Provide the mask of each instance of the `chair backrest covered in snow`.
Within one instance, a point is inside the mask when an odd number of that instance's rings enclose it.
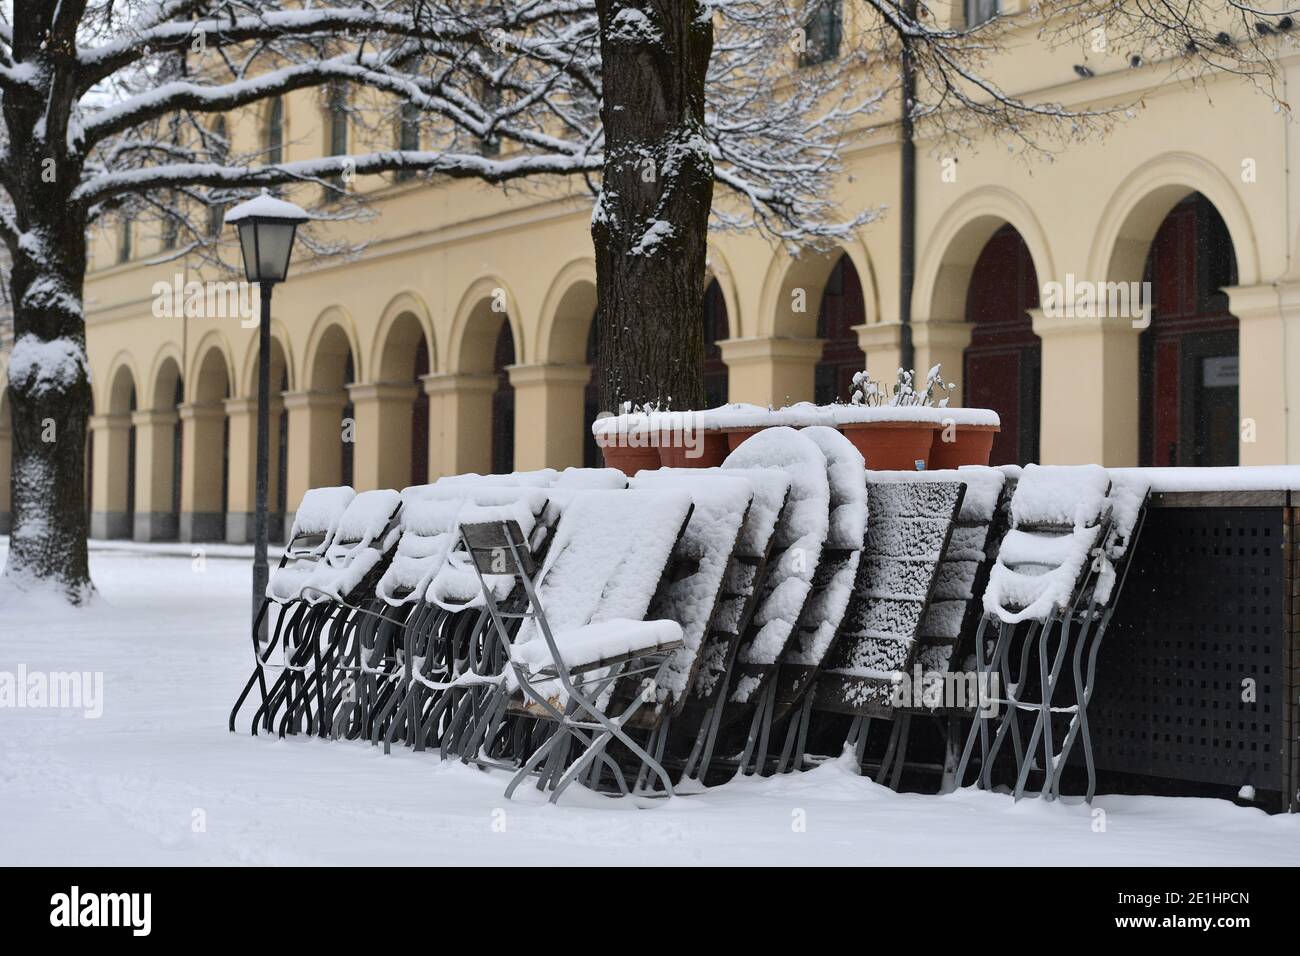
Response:
[[[931,599],[933,586],[964,498],[965,488],[960,482],[901,481],[894,475],[880,481],[868,472],[868,523],[866,547],[840,636],[826,660],[816,686],[815,709],[867,716],[886,716],[892,711],[894,689],[913,663],[922,622]]]

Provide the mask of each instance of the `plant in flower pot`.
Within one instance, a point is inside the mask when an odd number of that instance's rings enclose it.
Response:
[[[941,425],[948,398],[939,395],[954,387],[943,382],[938,365],[928,373],[924,388],[918,391],[914,385],[914,371],[899,368],[896,382],[892,387],[876,382],[864,371],[854,375],[851,404],[834,406],[834,422],[862,454],[870,470],[906,470],[929,467],[934,435]]]
[[[720,466],[729,452],[727,434],[718,429],[709,427],[708,413],[699,411],[682,411],[678,412],[658,412],[652,414],[657,440],[659,459],[663,467],[688,468],[703,468]]]
[[[965,465],[988,465],[995,436],[1000,430],[1000,419],[996,411],[983,408],[955,408],[945,410],[945,415],[933,436],[928,467],[932,469],[956,468]]]
[[[618,469],[629,477],[643,469],[656,469],[660,467],[660,452],[652,420],[652,410],[634,410],[630,404],[626,404],[618,415],[605,415],[596,419],[592,424],[592,432],[607,467]]]

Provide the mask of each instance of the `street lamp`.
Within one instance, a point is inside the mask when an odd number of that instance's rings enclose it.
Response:
[[[260,195],[233,207],[225,214],[224,221],[238,229],[247,282],[259,284],[261,307],[259,330],[259,351],[257,415],[255,540],[252,613],[254,622],[265,593],[268,576],[267,553],[267,513],[269,438],[270,310],[273,285],[286,278],[296,229],[309,218],[300,207],[276,198],[263,189]]]

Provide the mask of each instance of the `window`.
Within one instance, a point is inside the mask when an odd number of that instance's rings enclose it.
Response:
[[[406,102],[401,108],[399,120],[398,139],[398,149],[405,151],[418,151],[420,147],[419,108],[412,104]],[[403,169],[396,172],[396,180],[400,182],[410,180],[414,175],[414,170]]]
[[[808,17],[805,23],[805,46],[800,58],[800,64],[805,67],[830,61],[838,57],[842,36],[842,0],[810,0],[807,7]]]
[[[162,227],[162,243],[163,249],[168,251],[176,249],[179,233],[179,223],[175,215],[167,214]],[[172,200],[173,206],[177,203],[176,199],[173,195]]]
[[[968,29],[992,20],[999,12],[999,0],[964,0],[965,25]]]
[[[224,166],[228,159],[229,150],[227,122],[224,117],[218,117],[213,125],[210,136],[209,153],[214,163]],[[208,222],[208,234],[214,237],[220,235],[224,225],[225,203],[214,201],[214,197],[220,194],[220,190],[213,189],[209,193]]]
[[[126,263],[132,258],[132,222],[129,214],[124,211],[121,220],[121,226],[118,240],[117,259],[118,263]]]
[[[278,97],[271,101],[268,114],[266,132],[266,161],[270,164],[277,164],[283,161],[284,132],[283,128],[284,120],[284,109],[282,99]]]
[[[338,87],[332,87],[328,93],[329,100],[326,129],[328,139],[327,146],[329,156],[347,155],[349,151],[348,142],[348,118],[345,93]],[[343,174],[339,173],[329,178],[335,190],[342,190],[345,186]],[[337,198],[333,190],[326,190],[326,199]]]

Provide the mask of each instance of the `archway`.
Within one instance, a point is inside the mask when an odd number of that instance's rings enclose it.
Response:
[[[323,405],[337,406],[331,436],[323,448],[312,449],[311,454],[321,456],[321,467],[313,472],[327,477],[323,483],[351,485],[353,477],[355,423],[353,406],[347,387],[355,382],[356,364],[348,334],[340,324],[333,324],[324,330],[316,346],[308,383],[313,399]]]
[[[971,339],[963,354],[964,405],[995,409],[1001,420],[1001,430],[995,438],[990,460],[994,464],[1023,464],[1039,460],[1041,343],[1033,328],[1029,311],[1039,305],[1038,280],[1032,256],[1020,233],[1010,224],[1004,224],[988,239],[975,262],[966,293],[965,320],[971,327]]]
[[[599,361],[599,324],[594,313],[589,324],[586,339],[586,362],[590,370],[590,379],[584,388],[583,437],[583,465],[588,468],[603,467],[603,457],[591,431],[591,425],[602,410],[599,399],[599,384],[601,376]]]
[[[865,306],[862,287],[858,274],[847,254],[842,254],[834,264],[824,286],[818,311],[816,333],[823,342],[822,354],[814,369],[814,397],[818,404],[849,401],[853,376],[865,369],[866,357],[860,347],[854,327],[865,323]]]
[[[728,368],[723,359],[719,342],[729,339],[729,320],[724,293],[717,279],[713,278],[706,289],[703,302],[703,317],[705,338],[704,375],[705,407],[712,408],[728,402],[729,384]]]
[[[1143,279],[1150,284],[1151,321],[1140,337],[1140,386],[1139,459],[1142,465],[1214,466],[1238,464],[1239,447],[1238,320],[1229,312],[1227,296],[1220,290],[1237,284],[1237,260],[1228,228],[1215,206],[1201,193],[1193,191],[1167,212],[1149,245]]]
[[[191,403],[182,407],[182,483],[180,537],[187,541],[217,541],[226,538],[226,515],[229,509],[230,489],[230,429],[225,403],[232,393],[230,363],[222,348],[212,343],[200,353]]]
[[[91,531],[92,537],[114,539],[129,538],[133,535],[136,490],[136,435],[133,417],[137,407],[136,378],[128,362],[121,362],[110,376],[105,413],[96,430],[94,453],[98,460],[95,477],[98,485],[93,492]]]
[[[142,489],[147,497],[146,514],[143,521],[136,519],[136,538],[143,540],[175,540],[179,535],[181,504],[183,429],[179,408],[185,403],[182,371],[177,357],[169,354],[158,366],[154,377],[149,407],[142,417],[147,447],[147,459],[141,472]]]
[[[430,350],[420,319],[411,311],[402,311],[389,326],[378,354],[377,383],[393,389],[391,398],[382,399],[381,415],[392,416],[392,421],[380,424],[383,441],[379,454],[398,464],[389,483],[398,484],[398,470],[402,482],[409,484],[425,484],[428,480],[429,397],[423,387],[423,379],[431,370]]]
[[[507,474],[514,470],[515,401],[514,390],[509,378],[508,368],[516,363],[515,345],[510,323],[502,321],[496,338],[493,369],[498,379],[492,397],[491,434],[492,473]]]

